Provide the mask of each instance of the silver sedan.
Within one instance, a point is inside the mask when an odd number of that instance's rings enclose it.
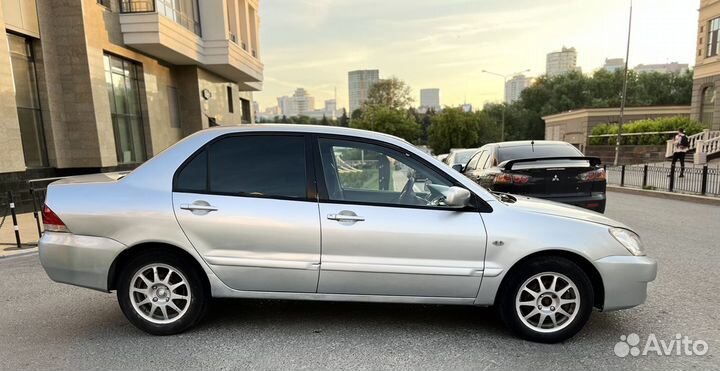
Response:
[[[558,342],[569,338],[582,329],[593,309],[608,311],[632,307],[645,302],[647,285],[656,275],[656,262],[646,256],[640,238],[627,226],[594,212],[566,205],[514,195],[491,193],[403,140],[383,134],[342,128],[282,125],[251,125],[208,129],[189,136],[125,176],[110,174],[75,177],[50,184],[43,213],[45,232],[39,243],[41,263],[52,280],[107,292],[116,291],[121,310],[132,324],[152,334],[164,335],[182,332],[200,321],[212,297],[450,304],[497,307],[505,324],[522,338],[540,342]]]

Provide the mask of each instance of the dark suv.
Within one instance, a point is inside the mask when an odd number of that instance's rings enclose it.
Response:
[[[603,213],[606,206],[606,176],[598,158],[586,157],[577,148],[566,142],[550,141],[517,141],[490,144],[483,146],[469,161],[463,169],[456,168],[469,178],[488,189],[499,192],[525,195],[574,205]]]

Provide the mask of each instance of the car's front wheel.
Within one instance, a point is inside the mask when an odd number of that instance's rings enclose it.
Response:
[[[594,304],[593,300],[594,296],[592,283],[585,272],[576,264],[566,258],[558,257],[544,257],[527,262],[513,271],[504,286],[500,299],[500,313],[504,323],[522,338],[533,341],[547,343],[556,343],[567,339],[579,332],[588,320]]]
[[[179,333],[186,330],[196,324],[204,314],[208,300],[207,294],[203,288],[203,283],[200,273],[185,259],[163,252],[157,251],[140,255],[130,260],[121,271],[118,283],[117,296],[121,309],[130,322],[142,330],[155,335],[170,335]]]

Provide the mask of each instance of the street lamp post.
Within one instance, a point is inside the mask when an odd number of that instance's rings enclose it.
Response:
[[[525,73],[530,72],[530,68],[525,70],[521,71],[511,74],[504,75],[499,73],[491,72],[493,71],[482,70],[483,73],[485,73],[503,78],[504,83],[502,88],[505,89],[507,82],[507,78]],[[501,142],[505,141],[504,140],[505,128],[505,121],[507,101],[503,101],[503,106],[501,118]]]
[[[628,68],[630,49],[632,22],[632,17],[633,7],[632,0],[630,0],[630,8],[628,28],[628,35],[623,79],[623,83],[620,110],[620,118],[618,126],[618,132],[616,140],[615,148],[614,165],[617,166],[619,161],[619,157],[621,141],[621,137],[625,120],[624,113],[626,102],[628,79]]]

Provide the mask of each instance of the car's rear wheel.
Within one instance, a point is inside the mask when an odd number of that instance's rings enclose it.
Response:
[[[151,252],[137,256],[129,261],[122,269],[118,282],[117,296],[121,309],[130,322],[142,330],[155,335],[167,335],[176,334],[186,330],[196,324],[202,317],[206,309],[208,301],[208,293],[204,290],[201,273],[185,259],[176,256],[163,252]]]
[[[547,343],[554,343],[566,340],[579,332],[588,320],[594,304],[593,300],[594,296],[592,283],[586,273],[576,264],[566,258],[558,257],[543,257],[525,263],[512,272],[504,286],[500,299],[500,313],[504,323],[522,338],[533,341]]]

